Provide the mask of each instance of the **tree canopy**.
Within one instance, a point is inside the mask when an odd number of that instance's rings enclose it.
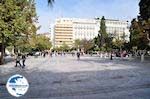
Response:
[[[150,0],[141,0],[139,4],[140,8],[140,17],[144,20],[148,20],[150,17]]]
[[[130,43],[131,47],[137,47],[137,49],[147,49],[150,47],[148,46],[150,42],[149,37],[150,39],[150,1],[148,0],[141,0],[139,4],[140,10],[140,16],[138,16],[137,20],[136,18],[131,21],[130,32]]]

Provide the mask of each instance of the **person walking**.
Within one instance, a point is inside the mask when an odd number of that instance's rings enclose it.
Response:
[[[53,52],[49,52],[49,56],[52,57],[53,56]]]
[[[15,61],[16,59],[16,63],[15,67],[19,66],[17,65],[19,64],[21,68],[21,62],[20,64],[21,57],[20,59],[20,54],[18,54],[17,53],[16,57]]]
[[[77,58],[79,61],[80,57],[80,52],[77,52]]]
[[[46,55],[46,52],[43,52],[43,56],[45,59]]]
[[[26,57],[24,53],[22,56],[22,66],[23,64],[22,68],[25,68],[25,65]]]
[[[72,55],[74,58],[74,52],[72,50]]]

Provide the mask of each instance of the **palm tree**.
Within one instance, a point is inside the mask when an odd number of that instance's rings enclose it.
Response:
[[[55,0],[48,0],[48,4],[52,5],[53,4]]]

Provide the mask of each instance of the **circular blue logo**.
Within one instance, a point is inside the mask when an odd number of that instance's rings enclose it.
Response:
[[[13,96],[18,97],[22,96],[28,91],[29,85],[28,81],[27,80],[24,76],[17,74],[12,76],[8,79],[6,86],[7,89],[9,93]]]

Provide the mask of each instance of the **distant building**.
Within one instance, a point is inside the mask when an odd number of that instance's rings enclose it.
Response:
[[[58,18],[60,19],[56,19],[54,26],[54,34],[53,38],[54,46],[60,46],[64,43],[68,45],[68,46],[72,46],[74,41],[77,39],[81,39],[79,40],[85,39],[89,40],[94,38],[94,37],[98,36],[98,32],[100,28],[100,19],[89,19],[73,18]],[[110,19],[106,19],[106,30],[108,34],[111,34],[115,36],[120,38],[124,33],[126,36],[125,40],[129,41],[129,35],[128,22],[126,21],[114,20]]]
[[[70,46],[72,46],[74,41],[77,39],[81,39],[80,40],[84,39],[88,39],[88,40],[92,39],[97,36],[98,32],[98,30],[96,20],[91,19],[87,19],[71,18],[59,18],[61,19],[57,19],[55,25],[54,29],[55,37],[55,46],[60,46],[64,43]]]
[[[77,18],[79,19],[75,18],[77,19],[73,19],[73,40],[80,39],[81,40],[85,39],[89,40],[92,39],[98,35],[98,29],[100,29],[96,26],[98,25],[96,21],[97,20],[91,19],[81,19]]]
[[[105,21],[106,27],[106,31],[108,34],[112,34],[113,36],[118,37],[121,39],[121,36],[125,35],[125,40],[128,41],[129,41],[130,31],[129,33],[128,25],[128,21],[116,20],[110,19],[106,19]],[[98,24],[99,22],[99,28],[100,26],[100,20],[97,20]]]
[[[52,24],[51,23],[50,28],[51,39],[52,47],[56,46],[55,45],[55,37],[54,28],[54,24]]]
[[[68,46],[72,46],[73,42],[73,21],[70,19],[61,19],[63,18],[59,19],[56,20],[54,28],[55,38],[54,43],[55,41],[55,46],[59,46],[63,45],[63,43],[67,44]]]

